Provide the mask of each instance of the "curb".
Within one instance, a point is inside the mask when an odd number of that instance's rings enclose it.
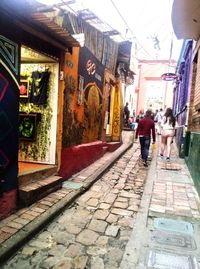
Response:
[[[138,264],[141,253],[141,249],[142,247],[145,243],[146,237],[146,226],[148,217],[149,209],[150,202],[152,193],[153,185],[155,177],[155,171],[157,160],[157,153],[158,149],[156,149],[156,150],[152,152],[152,160],[147,173],[144,191],[142,197],[139,209],[134,226],[129,241],[126,246],[122,260],[119,268],[122,269],[136,268]]]
[[[129,142],[128,144],[124,144],[112,153],[111,159],[96,170],[94,174],[90,175],[87,179],[88,182],[78,190],[74,190],[69,193],[66,197],[64,197],[58,202],[37,218],[28,224],[7,240],[0,246],[0,264],[7,260],[20,248],[38,232],[46,225],[57,216],[64,210],[74,202],[79,196],[85,192],[105,173],[124,153],[133,146],[133,142]]]

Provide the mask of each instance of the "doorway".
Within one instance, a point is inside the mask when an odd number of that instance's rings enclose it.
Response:
[[[19,176],[36,171],[45,169],[56,165],[56,147],[57,125],[58,92],[58,79],[59,65],[58,61],[50,57],[40,53],[26,46],[21,46],[20,80],[19,116],[19,149],[18,154],[19,166]]]

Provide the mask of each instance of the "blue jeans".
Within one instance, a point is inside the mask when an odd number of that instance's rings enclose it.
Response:
[[[147,136],[143,136],[145,137],[139,137],[141,149],[141,154],[143,161],[147,161],[149,150],[151,138]]]

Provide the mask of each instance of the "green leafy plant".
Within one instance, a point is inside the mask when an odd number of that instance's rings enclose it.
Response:
[[[20,102],[19,107],[19,111],[22,112],[29,114],[30,113],[38,113],[41,115],[41,119],[38,121],[36,133],[36,141],[20,141],[19,144],[19,156],[20,160],[31,160],[36,161],[40,160],[44,161],[45,160],[51,141],[50,143],[49,131],[51,127],[52,109],[50,103],[50,92],[53,87],[52,83],[53,83],[51,79],[50,79],[47,91],[47,103],[44,105],[36,105],[32,103],[26,102],[28,103],[22,102]],[[30,78],[31,76],[32,68],[28,67],[31,65],[27,65],[26,73],[29,77]]]

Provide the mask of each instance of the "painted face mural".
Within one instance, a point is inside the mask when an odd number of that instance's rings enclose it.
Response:
[[[103,66],[86,47],[80,48],[79,67],[79,74],[82,78],[83,89],[84,109],[84,124],[85,130],[83,136],[83,142],[91,142],[100,139],[101,130],[102,124],[102,117],[101,113],[102,107],[102,96],[104,76],[104,68]]]

